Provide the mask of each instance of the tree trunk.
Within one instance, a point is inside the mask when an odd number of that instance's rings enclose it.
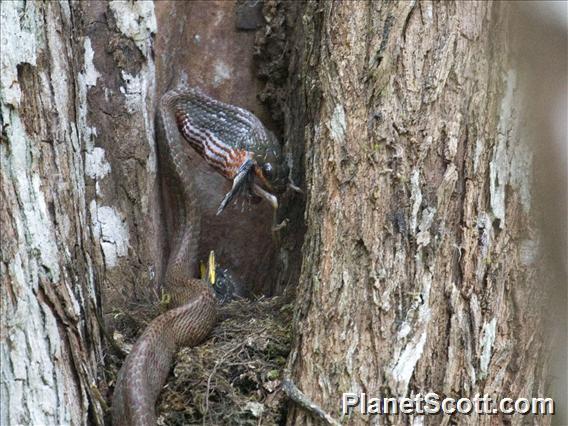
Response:
[[[300,104],[288,127],[304,129],[307,194],[307,223],[295,321],[296,337],[289,363],[296,385],[339,419],[342,392],[352,392],[377,397],[411,396],[431,392],[458,398],[487,394],[497,397],[545,397],[546,349],[540,316],[542,294],[535,276],[536,234],[531,216],[531,154],[519,132],[518,79],[507,42],[508,6],[501,2],[357,2],[308,2],[297,16],[295,38],[302,43],[292,58],[294,80],[292,101]],[[460,417],[381,416],[380,424],[417,424],[502,424],[504,417],[468,415]],[[293,406],[287,424],[312,424],[309,414]],[[348,423],[357,424],[370,421],[354,412]],[[523,415],[510,418],[515,425],[524,421]]]
[[[101,288],[106,300],[120,302],[144,288],[151,288],[157,241],[153,218],[156,212],[156,160],[153,141],[154,68],[150,53],[152,33],[156,31],[153,4],[148,2],[46,2],[12,1],[1,4],[2,33],[1,96],[2,142],[0,146],[1,174],[2,274],[1,424],[102,424],[105,383],[100,326]]]

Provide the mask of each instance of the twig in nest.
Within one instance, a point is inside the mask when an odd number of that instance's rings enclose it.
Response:
[[[318,405],[316,404],[309,398],[296,386],[287,373],[286,374],[282,382],[282,388],[289,398],[305,410],[323,421],[327,425],[336,426],[340,426],[340,423]]]
[[[218,368],[224,361],[224,360],[228,358],[230,354],[234,352],[238,349],[241,350],[243,345],[239,345],[234,348],[230,351],[224,354],[221,358],[217,360],[213,369],[207,380],[207,384],[205,396],[205,411],[203,417],[203,423],[205,426],[205,419],[209,412],[209,399],[211,380],[213,376],[216,372]]]

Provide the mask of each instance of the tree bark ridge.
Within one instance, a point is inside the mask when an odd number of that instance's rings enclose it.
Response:
[[[368,2],[355,8],[349,3],[308,3],[299,19],[306,24],[300,31],[306,43],[293,59],[302,84],[296,99],[305,102],[306,124],[307,225],[295,323],[297,336],[289,363],[298,387],[338,418],[342,392],[366,393],[375,396],[407,396],[431,391],[457,397],[488,393],[498,397],[543,396],[543,364],[535,360],[545,355],[544,341],[538,334],[540,300],[528,296],[537,293],[535,275],[536,237],[530,213],[530,151],[520,136],[516,71],[507,45],[507,5],[496,3]],[[293,409],[288,424],[310,423],[304,412]],[[463,416],[464,424],[492,423],[491,417]],[[407,421],[404,416],[387,418],[389,423],[398,424]],[[360,424],[364,419],[355,414],[349,422]],[[521,254],[520,245],[528,249],[528,256]],[[535,328],[522,327],[531,322]]]

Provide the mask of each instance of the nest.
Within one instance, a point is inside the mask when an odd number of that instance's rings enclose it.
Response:
[[[280,296],[272,298],[263,298],[253,301],[240,299],[220,308],[220,320],[209,338],[202,344],[193,348],[185,348],[178,352],[173,369],[157,403],[158,425],[219,425],[223,424],[240,425],[275,425],[285,423],[287,397],[281,389],[281,380],[291,342],[292,303],[289,296]],[[126,348],[135,341],[131,338],[123,337],[121,346]],[[118,363],[111,363],[112,376],[116,376]],[[119,342],[122,336],[115,336]],[[135,319],[138,315],[129,317]]]

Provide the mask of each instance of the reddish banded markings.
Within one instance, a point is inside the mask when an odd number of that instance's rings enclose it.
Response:
[[[176,110],[176,120],[178,128],[184,137],[197,152],[211,165],[227,178],[232,179],[241,165],[248,159],[253,155],[247,151],[243,150],[234,149],[222,141],[214,134],[209,130],[196,126],[188,115],[184,111]]]

